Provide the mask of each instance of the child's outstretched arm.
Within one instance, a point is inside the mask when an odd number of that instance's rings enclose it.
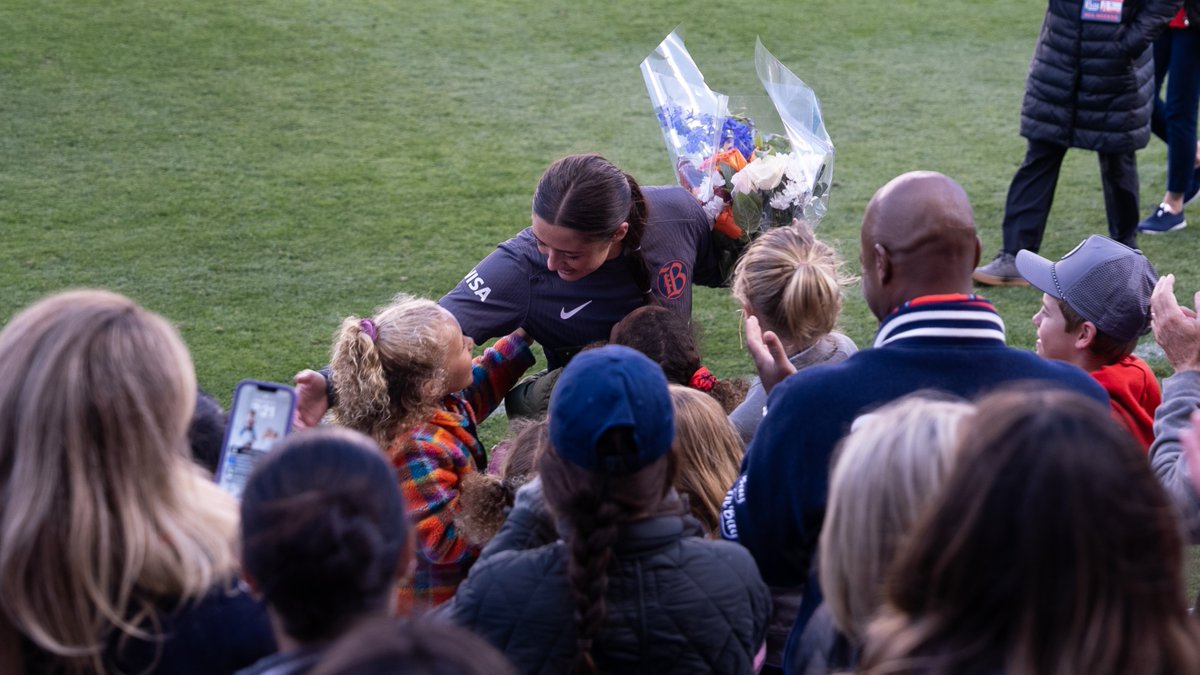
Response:
[[[473,383],[461,393],[474,414],[477,422],[483,420],[497,408],[507,392],[534,363],[535,358],[530,348],[530,340],[523,329],[519,328],[511,334],[499,340],[473,360]]]

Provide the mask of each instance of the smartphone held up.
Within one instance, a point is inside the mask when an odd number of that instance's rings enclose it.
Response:
[[[251,471],[271,449],[278,440],[291,431],[296,402],[296,392],[287,385],[243,379],[236,387],[222,446],[222,450],[215,478],[219,486],[239,499]]]

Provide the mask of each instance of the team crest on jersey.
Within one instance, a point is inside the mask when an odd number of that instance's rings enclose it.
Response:
[[[656,289],[660,296],[668,300],[672,300],[681,296],[686,289],[689,282],[689,270],[687,264],[681,260],[676,259],[665,263],[657,272],[655,281]]]

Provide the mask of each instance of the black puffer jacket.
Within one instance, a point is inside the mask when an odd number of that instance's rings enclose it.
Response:
[[[754,660],[762,646],[770,611],[770,595],[750,554],[738,544],[702,539],[696,521],[676,515],[661,515],[625,524],[621,527],[606,594],[607,618],[592,651],[600,672],[617,674],[752,673]],[[566,574],[568,549],[536,511],[517,504],[501,531],[485,550],[443,613],[496,645],[522,673],[559,674],[569,672],[576,650],[572,597]]]
[[[1124,0],[1121,24],[1081,20],[1082,0],[1050,0],[1029,72],[1021,115],[1021,135],[1029,139],[1104,152],[1124,152],[1138,150],[1148,144],[1153,94],[1153,62],[1151,44],[1181,6],[1181,0]]]

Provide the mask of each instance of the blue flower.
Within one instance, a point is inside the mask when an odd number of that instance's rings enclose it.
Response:
[[[715,116],[703,113],[698,113],[675,106],[660,106],[655,113],[661,126],[668,132],[673,131],[683,147],[676,148],[677,152],[687,155],[707,155],[712,153],[714,143],[719,137],[720,123]]]
[[[727,117],[724,122],[721,134],[720,148],[735,147],[747,159],[752,158],[755,147],[753,121],[744,117]]]

